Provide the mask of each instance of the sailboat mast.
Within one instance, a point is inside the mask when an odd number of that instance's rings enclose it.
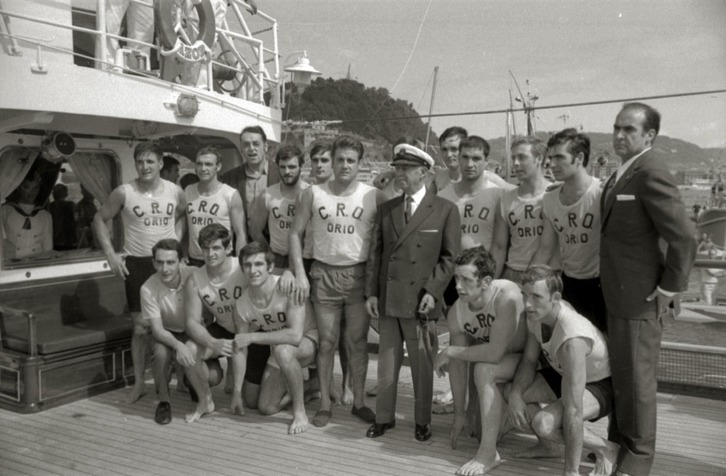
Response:
[[[429,112],[429,116],[427,124],[428,124],[426,131],[424,146],[425,149],[428,148],[429,138],[431,130],[431,123],[434,105],[436,89],[437,85],[437,78],[439,67],[435,65],[434,72],[432,91]]]

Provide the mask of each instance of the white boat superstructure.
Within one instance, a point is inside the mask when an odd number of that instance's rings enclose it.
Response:
[[[270,141],[280,141],[282,80],[277,42],[277,20],[258,10],[254,16],[243,0],[203,0],[199,2],[172,0],[0,0],[0,69],[4,85],[0,90],[0,204],[8,198],[31,171],[40,180],[39,208],[48,203],[54,186],[64,185],[71,203],[71,226],[81,227],[77,203],[88,194],[87,209],[100,206],[113,188],[136,177],[132,153],[138,143],[156,139],[165,152],[192,159],[201,147],[214,145],[222,151],[224,171],[241,163],[237,137],[244,126],[261,125]],[[123,282],[111,274],[105,259],[88,229],[84,239],[62,247],[54,235],[53,250],[20,256],[11,254],[3,236],[0,253],[0,405],[19,411],[34,411],[128,383],[130,323],[124,301]],[[119,223],[114,223],[114,245],[120,250],[123,240]]]

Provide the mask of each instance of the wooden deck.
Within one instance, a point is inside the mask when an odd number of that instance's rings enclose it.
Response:
[[[300,436],[287,436],[286,429],[291,415],[287,412],[266,418],[251,410],[245,417],[235,417],[223,410],[229,400],[219,386],[213,390],[218,411],[191,425],[185,423],[183,417],[193,406],[187,395],[172,391],[173,422],[165,427],[157,425],[152,421],[156,402],[151,378],[147,382],[148,395],[134,405],[123,404],[125,388],[36,414],[22,415],[0,410],[0,475],[83,474],[94,475],[119,474],[197,475],[220,474],[362,475],[451,474],[475,453],[475,440],[461,437],[458,450],[450,450],[448,437],[451,415],[433,417],[434,438],[426,443],[419,443],[413,437],[412,387],[408,369],[403,368],[396,428],[375,441],[364,436],[367,426],[350,415],[350,407],[335,407],[332,423],[323,429],[313,428]],[[726,475],[726,402],[669,394],[659,394],[657,455],[652,475]],[[526,461],[509,459],[511,452],[534,442],[531,435],[509,434],[501,442],[499,451],[505,461],[491,475],[561,474],[562,462],[555,460]],[[369,386],[373,386],[376,366],[373,354],[369,374]],[[583,460],[580,474],[587,474],[594,465]],[[319,405],[314,400],[307,406],[310,418]],[[605,423],[599,422],[592,427],[601,434],[605,434]],[[437,388],[444,389],[444,380],[436,379]],[[369,397],[368,404],[374,407],[374,398]]]

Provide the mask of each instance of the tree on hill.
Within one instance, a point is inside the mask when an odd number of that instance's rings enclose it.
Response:
[[[286,98],[286,105],[281,115],[285,120],[302,121],[338,120],[344,121],[338,127],[342,130],[354,133],[373,140],[385,140],[392,145],[400,136],[411,136],[424,142],[426,126],[411,103],[391,97],[388,90],[384,88],[368,88],[356,81],[347,79],[317,78],[300,94],[294,85],[289,85],[290,97]],[[374,120],[395,117],[410,117],[415,115],[416,119],[394,120]],[[432,133],[430,143],[436,143],[437,139]],[[358,119],[375,119],[362,121]]]

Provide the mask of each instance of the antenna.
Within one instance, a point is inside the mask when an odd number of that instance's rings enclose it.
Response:
[[[532,95],[529,88],[530,84],[529,78],[526,80],[527,90],[526,98],[523,93],[516,79],[511,70],[508,71],[514,81],[520,96],[514,98],[515,100],[522,103],[523,105],[524,112],[527,118],[527,134],[531,136],[535,134],[535,125],[532,119],[535,109],[534,102],[540,98],[536,95]]]

